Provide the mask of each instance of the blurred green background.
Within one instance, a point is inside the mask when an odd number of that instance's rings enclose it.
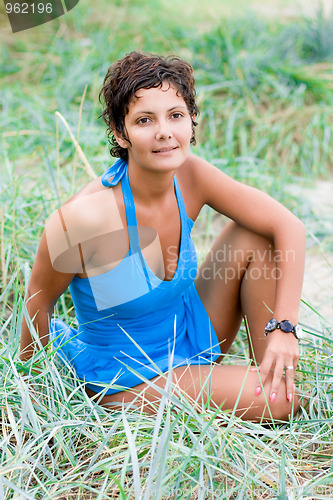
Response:
[[[98,94],[108,67],[113,61],[134,49],[166,54],[176,54],[188,60],[194,67],[200,113],[195,152],[236,178],[261,188],[284,203],[301,217],[313,216],[309,207],[294,187],[320,177],[328,180],[332,173],[333,37],[333,18],[330,11],[331,2],[315,3],[307,1],[293,4],[284,0],[263,2],[239,0],[232,2],[214,0],[204,5],[200,0],[184,2],[156,0],[100,0],[94,4],[81,0],[75,8],[60,18],[35,28],[13,34],[3,8],[0,15],[1,43],[0,72],[1,83],[0,96],[0,198],[3,213],[11,213],[8,200],[16,199],[17,213],[22,212],[22,218],[16,218],[13,223],[15,238],[22,256],[31,258],[36,244],[32,238],[40,234],[46,216],[90,178],[87,165],[98,175],[113,161],[109,155],[104,123],[99,117],[101,107],[98,102]],[[75,150],[73,140],[56,111],[62,115],[72,133],[78,140],[86,159],[82,160]],[[20,242],[20,225],[30,220],[30,233]],[[316,228],[318,238],[328,234]]]
[[[254,1],[238,0],[184,1],[134,0],[83,0],[66,15],[36,28],[13,34],[1,2],[0,7],[0,391],[1,411],[0,498],[62,499],[134,498],[135,487],[145,488],[151,479],[160,487],[183,488],[183,498],[259,498],[332,498],[332,325],[323,319],[332,313],[332,266],[329,253],[333,247],[332,185],[333,35],[332,1],[323,2],[279,0]],[[301,392],[307,395],[308,403],[294,421],[282,426],[242,423],[232,415],[216,414],[208,409],[198,415],[191,402],[182,399],[178,411],[164,411],[162,422],[128,410],[123,416],[92,404],[76,383],[54,364],[52,353],[38,352],[29,365],[18,360],[21,319],[24,312],[23,299],[38,242],[47,216],[91,178],[91,170],[98,176],[114,161],[109,155],[104,123],[98,118],[101,110],[97,97],[109,64],[133,49],[183,56],[194,66],[200,112],[195,152],[236,178],[263,189],[289,207],[306,223],[310,245],[323,257],[318,266],[317,255],[311,255],[312,275],[307,268],[310,296],[303,295],[302,313],[311,313],[311,320],[302,321],[309,336],[303,347],[297,375]],[[199,258],[221,226],[221,216],[204,209],[195,227]],[[68,292],[58,301],[56,314],[71,325],[73,319],[72,303]],[[247,342],[244,329],[233,346],[240,362],[246,360]],[[36,365],[42,369],[38,374],[30,372]],[[75,140],[82,148],[79,155]]]
[[[36,28],[12,34],[4,14],[1,18],[2,41],[1,48],[1,100],[2,150],[18,170],[39,165],[45,169],[48,154],[50,163],[54,165],[55,133],[55,110],[59,111],[76,132],[80,102],[86,85],[87,89],[83,107],[80,142],[94,170],[101,173],[108,161],[103,122],[99,119],[98,92],[107,68],[115,60],[134,48],[164,54],[178,54],[193,64],[196,76],[199,106],[201,110],[197,152],[242,179],[254,182],[261,172],[287,175],[294,173],[306,176],[327,174],[331,167],[332,147],[331,133],[333,92],[332,57],[333,53],[332,18],[327,16],[328,6],[317,7],[307,2],[301,7],[282,0],[278,2],[213,1],[204,6],[199,0],[188,2],[140,0],[136,1],[100,1],[90,4],[83,0],[71,11],[58,19]],[[61,165],[71,167],[72,152],[68,133],[60,126]]]

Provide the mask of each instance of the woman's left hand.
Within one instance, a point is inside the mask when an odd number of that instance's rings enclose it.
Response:
[[[268,334],[267,339],[267,347],[262,361],[258,368],[260,376],[260,382],[256,390],[256,395],[259,395],[270,372],[273,372],[271,388],[269,395],[270,402],[273,403],[278,392],[281,380],[285,371],[286,396],[289,402],[292,402],[293,395],[295,388],[295,372],[299,358],[299,350],[298,341],[292,333],[286,333],[276,330]]]

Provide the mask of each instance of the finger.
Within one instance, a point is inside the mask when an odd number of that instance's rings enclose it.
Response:
[[[274,403],[280,384],[283,374],[284,366],[283,362],[279,361],[278,361],[275,366],[272,382],[270,396],[270,403]]]
[[[273,356],[267,351],[266,350],[262,363],[258,367],[257,371],[258,371],[259,380],[258,383],[255,393],[257,397],[262,391],[262,387],[263,387],[272,367],[274,360]]]
[[[286,365],[285,369],[286,389],[286,396],[289,402],[291,403],[292,401],[295,385],[294,381],[295,377],[295,370],[294,366],[291,361],[291,363],[287,365]]]

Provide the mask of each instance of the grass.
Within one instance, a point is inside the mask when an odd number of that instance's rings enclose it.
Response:
[[[331,496],[333,473],[331,462],[332,452],[332,343],[327,327],[318,332],[310,331],[309,339],[304,346],[299,370],[300,388],[311,396],[308,408],[287,424],[266,426],[249,422],[242,422],[231,413],[219,413],[188,401],[180,394],[172,395],[168,383],[162,393],[162,400],[156,417],[152,418],[130,407],[124,408],[122,412],[109,412],[89,400],[78,381],[47,350],[38,354],[28,363],[22,364],[17,359],[19,325],[23,312],[18,272],[3,293],[2,304],[13,303],[12,310],[2,328],[1,359],[2,364],[0,388],[2,416],[1,469],[0,486],[3,498],[216,498],[290,498],[290,492],[303,493],[305,498],[320,498],[320,492],[325,492],[326,497]],[[40,368],[40,374],[32,374],[36,367]],[[14,292],[14,301],[9,295]]]
[[[3,83],[0,93],[1,126],[0,209],[0,399],[2,436],[0,450],[0,498],[8,499],[207,498],[291,499],[333,497],[332,437],[332,326],[306,303],[302,306],[312,318],[308,339],[303,345],[298,372],[300,390],[309,396],[309,404],[289,424],[265,426],[239,420],[233,413],[217,413],[185,399],[180,393],[173,397],[168,383],[162,393],[161,405],[155,419],[129,407],[120,412],[108,412],[87,398],[80,384],[47,348],[23,365],[18,358],[20,324],[24,313],[23,300],[38,241],[48,215],[91,178],[89,168],[99,175],[110,163],[96,96],[109,63],[133,48],[162,53],[177,53],[189,60],[195,68],[200,109],[198,143],[194,151],[235,177],[268,191],[303,218],[320,245],[331,251],[331,225],[323,225],[299,194],[290,194],[293,184],[311,184],[317,177],[328,178],[332,171],[332,20],[320,14],[315,18],[271,23],[248,12],[238,18],[221,17],[227,6],[213,1],[206,10],[196,0],[180,21],[175,16],[176,3],[144,1],[99,3],[99,10],[81,2],[70,14],[42,27],[12,36],[3,18],[4,40],[1,50],[0,75]],[[214,215],[207,209],[198,221],[197,244],[205,251],[216,231]],[[68,293],[58,302],[56,314],[68,322],[74,317]],[[246,361],[246,338],[243,329],[230,356]],[[57,110],[82,148],[82,154],[76,153],[71,136]]]

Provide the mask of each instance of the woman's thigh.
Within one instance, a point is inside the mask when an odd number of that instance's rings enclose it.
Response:
[[[241,324],[242,317],[246,316],[255,338],[253,344],[258,354],[258,359],[262,358],[265,349],[264,326],[271,316],[270,309],[274,308],[276,282],[266,277],[271,275],[266,272],[269,266],[275,266],[275,262],[269,262],[269,258],[273,253],[271,241],[243,228],[234,222],[229,222],[217,238],[199,269],[195,282],[198,293],[205,308],[211,320],[220,342],[222,354],[228,352]],[[256,278],[251,280],[251,276]]]
[[[294,400],[294,405],[288,403],[284,378],[281,382],[276,400],[268,405],[271,381],[270,376],[265,383],[263,392],[257,397],[255,393],[258,383],[258,376],[256,372],[250,372],[246,366],[212,365],[190,365],[173,369],[172,377],[173,384],[172,391],[175,397],[182,394],[200,411],[204,405],[208,404],[214,408],[220,407],[222,412],[235,410],[235,414],[243,419],[271,421],[271,419],[286,420],[293,409],[298,409],[298,401]],[[105,396],[101,399],[100,403],[112,409],[119,409],[121,404],[128,404],[132,403],[134,407],[142,408],[146,412],[155,413],[166,384],[166,377],[160,376],[152,379],[151,384],[142,383],[131,389],[114,394]],[[93,391],[86,390],[89,396],[94,396]]]

